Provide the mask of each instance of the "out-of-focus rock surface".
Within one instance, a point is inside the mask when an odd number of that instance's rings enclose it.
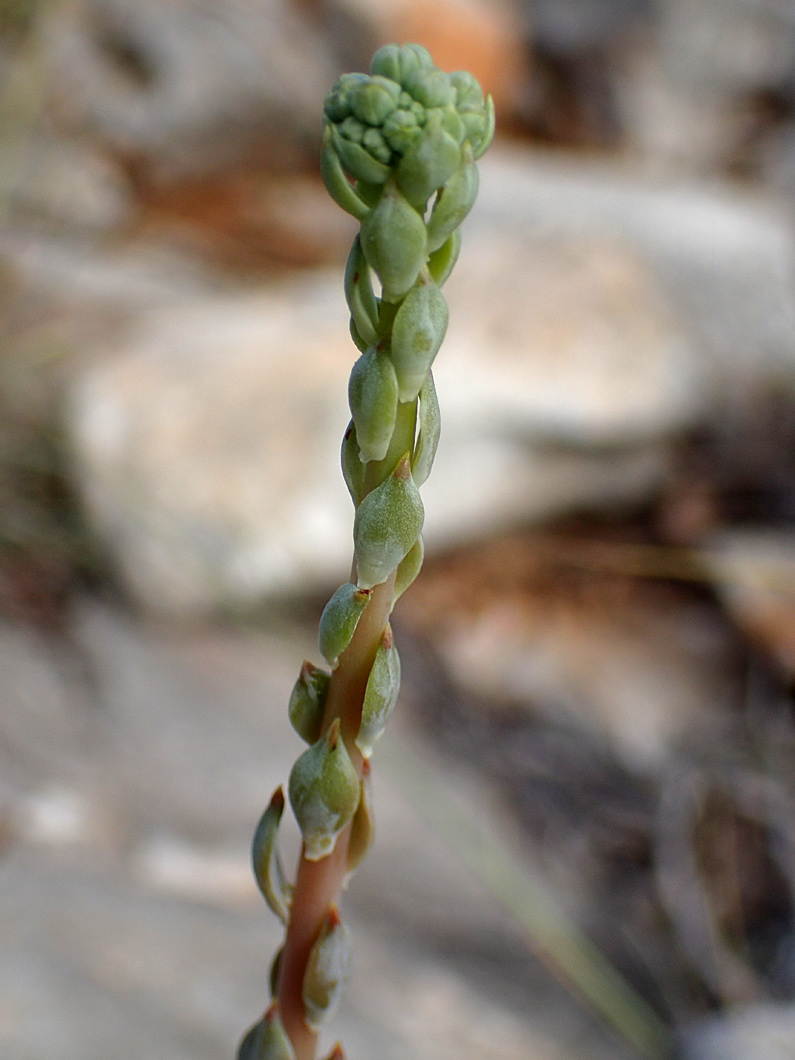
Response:
[[[586,172],[550,160],[500,153],[484,165],[481,198],[466,233],[465,250],[448,288],[452,325],[435,373],[445,397],[443,441],[426,496],[428,544],[435,547],[518,520],[639,501],[660,487],[667,473],[670,440],[711,419],[739,394],[795,378],[795,303],[788,283],[793,275],[793,241],[786,219],[770,206],[733,193],[646,183],[596,167]],[[89,517],[135,597],[151,607],[172,612],[251,604],[268,593],[344,578],[349,548],[349,505],[336,468],[337,445],[347,420],[344,387],[354,351],[347,335],[345,305],[335,277],[317,273],[260,295],[211,290],[198,301],[181,296],[171,309],[142,314],[122,338],[105,337],[92,364],[73,381],[67,421],[77,478]]]
[[[280,932],[252,882],[248,847],[253,826],[272,789],[285,778],[301,743],[289,727],[284,705],[307,644],[305,635],[178,634],[134,625],[107,608],[84,603],[75,615],[69,642],[50,639],[5,621],[0,629],[0,654],[3,666],[0,892],[4,939],[0,970],[4,1001],[0,1045],[3,1055],[38,1060],[135,1060],[145,1055],[181,1060],[232,1056],[236,1042],[266,1002],[267,966]],[[493,1056],[502,1060],[563,1060],[571,1046],[590,1060],[623,1057],[528,954],[510,921],[484,889],[465,873],[403,789],[399,761],[389,774],[376,770],[380,859],[363,869],[349,890],[346,913],[357,941],[354,982],[332,1033],[343,1035],[350,1056],[442,1060],[452,1042],[461,1057]],[[432,757],[425,760],[443,789],[452,790],[458,770]],[[411,756],[428,754],[404,726],[403,741]],[[480,957],[497,952],[486,984]],[[296,856],[296,836],[287,835],[289,860]],[[471,777],[459,791],[472,797]]]
[[[752,1056],[757,1060],[791,1060],[795,1055],[795,1011],[790,1004],[760,1004],[741,1009],[730,1020],[716,1019],[706,1021],[690,1033],[685,1042],[685,1055],[688,1060],[743,1060]]]

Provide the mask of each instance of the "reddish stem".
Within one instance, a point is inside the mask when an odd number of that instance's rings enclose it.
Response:
[[[315,1060],[318,1035],[305,1024],[302,994],[303,978],[311,949],[318,936],[330,908],[338,902],[347,868],[347,854],[350,831],[350,824],[340,835],[331,854],[318,861],[309,861],[301,852],[280,968],[278,991],[279,1011],[287,1034],[291,1040],[297,1060]],[[369,602],[362,615],[350,644],[340,657],[338,666],[332,675],[325,709],[324,731],[337,716],[341,721],[341,731],[354,766],[361,777],[363,761],[353,742],[358,734],[364,693],[379,643],[389,618],[394,587],[394,573],[386,582],[374,588]]]

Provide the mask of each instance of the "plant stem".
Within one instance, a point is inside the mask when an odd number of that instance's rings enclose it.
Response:
[[[318,1035],[304,1021],[303,980],[309,955],[331,906],[338,901],[347,869],[347,855],[350,831],[350,824],[340,835],[331,854],[318,861],[309,861],[301,851],[279,975],[278,997],[281,1020],[294,1048],[296,1060],[315,1060]],[[350,643],[332,674],[325,708],[323,731],[336,719],[340,719],[342,736],[355,769],[361,777],[363,760],[354,743],[359,731],[364,693],[380,641],[391,611],[395,577],[394,571],[387,581],[375,587]],[[393,469],[397,460],[413,446],[416,427],[416,402],[399,405],[396,428],[385,460],[368,464],[366,476],[366,492],[377,487]]]

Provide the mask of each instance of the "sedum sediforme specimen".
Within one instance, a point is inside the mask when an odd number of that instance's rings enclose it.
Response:
[[[318,1031],[335,1009],[350,966],[350,938],[338,908],[339,893],[371,846],[373,827],[369,760],[398,698],[401,665],[388,620],[395,602],[417,576],[422,563],[423,506],[419,490],[431,470],[440,431],[440,417],[431,368],[447,329],[448,311],[442,288],[458,257],[461,224],[474,203],[479,182],[475,162],[492,141],[494,108],[470,73],[440,71],[424,48],[412,44],[384,46],[373,58],[370,72],[343,75],[325,101],[321,172],[330,195],[361,223],[346,265],[344,284],[352,338],[360,353],[352,369],[348,393],[352,419],[342,442],[342,471],[355,507],[352,578],[332,595],[320,619],[319,648],[329,670],[304,663],[290,699],[289,718],[308,747],[293,766],[288,785],[289,800],[302,833],[303,847],[294,884],[288,883],[277,852],[278,829],[286,798],[278,788],[255,831],[253,869],[262,893],[288,930],[271,968],[272,1003],[241,1043],[238,1060],[316,1060]],[[342,1047],[336,1045],[328,1060],[343,1060]]]

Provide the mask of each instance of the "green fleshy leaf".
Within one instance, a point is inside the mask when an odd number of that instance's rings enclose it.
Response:
[[[409,453],[399,461],[393,473],[363,499],[356,513],[354,525],[355,560],[358,584],[367,590],[387,580],[414,544],[422,529],[424,510],[420,496],[411,476]]]
[[[368,587],[360,587],[347,582],[335,592],[323,610],[319,625],[318,641],[321,654],[334,669],[342,652],[346,649],[352,638],[361,615],[369,600],[370,593]]]
[[[473,159],[471,146],[467,143],[462,150],[462,162],[438,194],[427,225],[428,237],[428,248],[431,253],[440,248],[455,230],[459,228],[474,204],[478,190],[478,173]]]
[[[397,568],[392,604],[393,608],[397,601],[416,579],[421,569],[424,558],[424,545],[422,536],[420,536]]]
[[[398,386],[395,370],[389,356],[372,347],[355,362],[351,372],[348,392],[350,409],[353,417],[362,461],[377,461],[385,458],[394,429],[398,402]]]
[[[437,449],[441,431],[441,417],[432,372],[429,371],[419,394],[419,430],[412,459],[412,476],[417,487],[421,487],[429,476]]]
[[[350,976],[352,957],[350,933],[342,922],[336,906],[332,906],[308,959],[303,985],[303,1000],[306,1022],[311,1029],[317,1030],[332,1017],[339,1004],[344,986]]]
[[[275,792],[256,829],[252,846],[252,859],[254,875],[259,887],[269,906],[276,916],[285,924],[287,923],[293,887],[287,883],[278,854],[277,847],[278,828],[283,813],[285,801],[282,789],[280,786]]]
[[[323,715],[330,682],[330,675],[310,662],[304,661],[298,678],[292,690],[288,705],[288,717],[295,731],[309,744],[315,743],[321,735]]]
[[[338,157],[333,148],[331,140],[331,131],[328,126],[324,131],[320,162],[321,175],[325,185],[331,197],[341,208],[361,222],[366,218],[370,208],[359,196],[348,180],[343,170]]]
[[[397,301],[412,287],[425,263],[427,246],[426,228],[422,217],[390,181],[385,187],[379,202],[373,207],[362,223],[360,239],[363,251],[368,262],[380,279],[383,289],[383,296],[389,301]]]
[[[358,235],[354,241],[347,261],[344,282],[346,299],[357,334],[365,343],[364,349],[377,342],[379,317],[377,300],[373,291],[370,278],[370,269],[362,250]]]
[[[328,731],[319,741],[303,753],[292,767],[288,785],[290,802],[303,837],[305,858],[314,862],[331,854],[339,834],[352,818],[358,805],[360,790],[359,779],[341,736],[339,719],[335,719]]]
[[[350,421],[344,436],[341,451],[341,462],[344,479],[350,495],[355,507],[357,508],[364,494],[366,467],[360,458],[360,451],[354,423]]]
[[[448,305],[440,289],[426,271],[409,291],[397,312],[393,325],[390,355],[394,366],[399,388],[399,399],[403,402],[412,401],[417,397],[445,336],[449,317]]]
[[[456,229],[447,241],[437,250],[431,254],[428,260],[428,272],[437,285],[441,288],[451,273],[459,256],[462,239],[460,229]]]
[[[355,744],[364,758],[370,758],[375,743],[383,733],[389,718],[397,702],[400,686],[401,669],[399,655],[395,646],[391,628],[388,624],[382,636],[367,683],[363,704],[361,721]]]

